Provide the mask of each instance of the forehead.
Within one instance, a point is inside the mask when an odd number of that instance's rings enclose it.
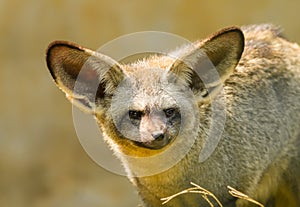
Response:
[[[169,90],[170,86],[167,79],[167,71],[162,69],[156,68],[149,68],[145,69],[141,68],[134,73],[133,73],[129,79],[131,84],[130,85],[132,92],[132,101],[130,105],[134,108],[138,110],[143,110],[146,108],[167,108],[171,106],[176,105],[176,102],[172,95],[171,91]]]
[[[143,59],[140,59],[136,61],[129,64],[123,64],[122,67],[123,71],[129,75],[133,73],[135,73],[142,69],[151,69],[155,68],[165,70],[169,69],[174,62],[175,62],[176,58],[174,58],[174,57],[162,54],[158,55],[155,55],[149,56]]]
[[[173,95],[167,92],[167,91],[162,89],[156,93],[143,93],[143,92],[135,94],[132,98],[130,105],[131,108],[136,110],[140,110],[142,111],[146,109],[156,109],[160,110],[172,107],[177,107],[176,98],[171,96]]]
[[[118,95],[124,102],[122,103],[127,102],[129,107],[136,110],[144,110],[147,108],[156,108],[160,109],[172,107],[176,107],[176,99],[173,95],[173,91],[176,87],[168,82],[168,70],[174,62],[173,58],[166,56],[158,56],[154,55],[142,60],[135,62],[131,64],[122,65],[122,69],[123,69],[126,76],[124,83],[120,88]]]

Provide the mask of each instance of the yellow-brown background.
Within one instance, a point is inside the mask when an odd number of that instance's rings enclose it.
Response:
[[[203,0],[199,1],[185,0],[120,1],[74,0],[65,1],[53,0],[0,0],[0,7],[0,156],[0,207],[32,207],[43,206],[47,207],[116,206],[135,206],[138,201],[136,194],[127,180],[123,177],[112,174],[102,169],[90,160],[80,145],[75,133],[72,120],[71,106],[64,96],[54,85],[46,68],[44,50],[52,40],[61,39],[74,41],[91,48],[97,48],[106,42],[124,34],[145,30],[156,30],[174,33],[191,40],[203,37],[225,26],[270,22],[280,25],[284,28],[287,35],[291,40],[300,42],[300,25],[299,20],[300,0],[273,0],[265,1],[261,0],[243,1],[236,0],[216,1]]]

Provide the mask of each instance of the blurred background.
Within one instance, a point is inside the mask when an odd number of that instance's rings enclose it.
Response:
[[[225,1],[183,0],[121,1],[113,0],[109,1],[99,0],[46,0],[42,1],[34,0],[0,0],[0,152],[0,206],[6,207],[103,207],[118,206],[122,207],[137,206],[139,201],[136,193],[127,179],[104,170],[90,159],[81,146],[74,130],[71,105],[53,83],[46,67],[45,60],[45,49],[51,41],[59,39],[73,41],[90,48],[96,49],[103,44],[119,36],[130,33],[147,30],[163,31],[177,34],[190,40],[202,38],[225,26],[250,24],[270,22],[282,26],[290,40],[300,42],[300,24],[297,20],[300,8],[300,0],[255,0],[249,1],[229,0]]]

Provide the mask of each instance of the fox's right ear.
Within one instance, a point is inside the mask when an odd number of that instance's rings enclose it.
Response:
[[[124,75],[120,65],[116,61],[109,57],[91,50],[82,47],[73,43],[62,41],[55,41],[49,45],[46,54],[47,65],[52,76],[56,84],[62,91],[66,93],[67,97],[71,102],[82,110],[89,113],[93,113],[97,104],[101,104],[106,97],[112,96],[114,90],[123,79]]]

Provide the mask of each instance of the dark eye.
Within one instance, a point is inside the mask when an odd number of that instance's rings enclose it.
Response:
[[[129,118],[132,119],[137,120],[141,120],[142,115],[143,113],[141,111],[129,110]]]
[[[165,110],[164,111],[167,118],[168,116],[168,118],[173,116],[175,114],[176,110],[175,108],[170,108]]]

